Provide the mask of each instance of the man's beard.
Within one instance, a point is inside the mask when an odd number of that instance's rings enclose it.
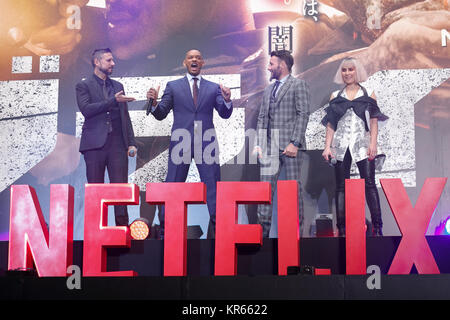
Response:
[[[108,76],[112,74],[112,68],[111,71],[109,69],[99,68],[99,72],[100,71],[106,75]]]
[[[271,74],[270,81],[274,79],[279,80],[280,80],[279,77],[281,75],[281,71],[279,67],[278,68],[272,71]]]

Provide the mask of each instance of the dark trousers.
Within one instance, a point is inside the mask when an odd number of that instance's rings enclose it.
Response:
[[[298,204],[299,224],[301,228],[303,225],[304,209],[303,207],[300,168],[301,168],[302,154],[300,150],[295,157],[289,157],[282,154],[273,156],[269,156],[264,160],[264,164],[260,162],[260,181],[271,183],[271,200],[273,201],[278,179],[282,168],[284,167],[286,172],[286,180],[296,180],[298,184]],[[273,206],[272,208],[272,202],[269,204],[260,204],[257,209],[258,223],[262,226],[264,238],[269,238],[272,221],[272,214]],[[278,149],[277,152],[282,153]],[[265,171],[268,167],[269,169]]]
[[[215,238],[216,212],[216,187],[217,181],[220,181],[220,165],[217,163],[208,164],[203,161],[202,163],[196,163],[197,169],[198,169],[201,181],[205,184],[207,192],[207,198],[206,200],[210,218],[207,234],[207,239]],[[185,182],[189,171],[190,163],[174,164],[169,155],[168,173],[165,182]],[[160,221],[160,230],[161,238],[164,238],[165,228],[164,224],[165,220],[165,209],[162,204],[159,208],[159,213],[158,217]],[[193,153],[190,157],[193,158]]]
[[[128,183],[128,159],[127,150],[124,144],[122,136],[111,134],[108,135],[106,143],[102,148],[86,151],[83,153],[86,164],[86,174],[88,183],[104,183],[105,169],[107,169],[110,182],[113,183]],[[114,208],[116,226],[128,226],[128,218],[127,207],[122,205],[116,205]]]
[[[370,211],[373,228],[382,228],[382,223],[380,201],[375,179],[375,161],[369,161],[367,158],[356,163],[359,171],[360,178],[365,180],[365,189],[366,201]],[[345,228],[345,179],[350,179],[350,173],[352,158],[348,148],[342,162],[338,160],[335,166],[336,188],[336,195],[335,199],[336,203],[336,220],[338,229],[342,229]]]

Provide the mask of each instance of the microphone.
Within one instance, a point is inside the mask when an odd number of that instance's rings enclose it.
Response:
[[[155,99],[151,98],[148,101],[148,107],[147,105],[146,115],[148,116],[150,114],[154,100]]]
[[[330,156],[328,162],[329,165],[333,167],[337,164],[337,162],[336,158],[334,158]]]

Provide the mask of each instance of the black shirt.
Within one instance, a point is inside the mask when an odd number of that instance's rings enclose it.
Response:
[[[111,124],[112,133],[116,135],[121,135],[122,133],[120,113],[119,104],[114,98],[115,94],[113,85],[111,79],[108,77],[104,80],[100,78],[94,74],[94,78],[99,82],[101,92],[99,94],[104,96],[106,100],[114,99],[114,103],[111,106],[108,112],[109,118],[108,120]]]

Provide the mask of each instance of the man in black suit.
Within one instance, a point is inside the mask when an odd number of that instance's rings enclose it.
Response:
[[[103,183],[106,168],[111,183],[127,183],[128,177],[128,155],[134,157],[137,151],[132,125],[128,111],[127,103],[135,99],[124,95],[124,89],[122,84],[109,78],[115,64],[113,56],[110,49],[96,49],[92,55],[92,64],[94,68],[94,72],[90,77],[76,84],[76,93],[78,106],[85,119],[83,126],[79,151],[83,154],[86,164],[87,183]],[[128,215],[126,206],[114,206],[116,226],[128,226]]]

